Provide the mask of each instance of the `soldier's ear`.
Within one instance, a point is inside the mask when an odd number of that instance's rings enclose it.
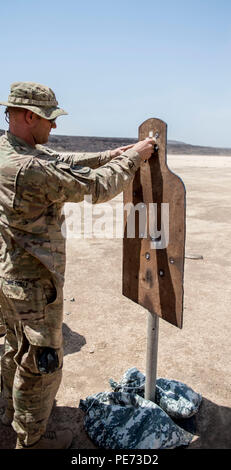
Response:
[[[26,122],[29,126],[32,126],[38,121],[39,117],[38,115],[37,115],[33,112],[29,110],[26,110],[25,114],[25,118]]]
[[[25,119],[26,123],[30,125],[32,121],[33,117],[32,117],[34,113],[28,110],[26,110],[25,113]]]

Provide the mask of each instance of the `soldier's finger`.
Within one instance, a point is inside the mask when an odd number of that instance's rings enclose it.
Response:
[[[152,148],[154,146],[156,142],[154,138],[148,138],[144,139],[146,140],[148,144],[152,145]]]
[[[129,144],[131,145],[124,146],[119,149],[123,150],[127,150],[133,147],[135,144]]]

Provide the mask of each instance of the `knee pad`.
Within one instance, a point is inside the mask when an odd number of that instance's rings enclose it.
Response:
[[[41,373],[46,374],[52,373],[59,368],[59,362],[58,355],[55,349],[47,347],[41,349],[40,350],[37,355],[37,364],[38,368]]]

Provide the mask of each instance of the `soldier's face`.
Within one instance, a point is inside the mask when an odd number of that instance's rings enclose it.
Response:
[[[49,135],[52,129],[57,127],[55,122],[43,118],[39,118],[37,121],[36,125],[33,130],[33,136],[36,144],[44,144],[48,142]]]

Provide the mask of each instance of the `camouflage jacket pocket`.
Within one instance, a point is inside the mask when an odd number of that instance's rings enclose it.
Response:
[[[59,162],[56,164],[57,168],[58,168],[64,171],[67,171],[74,176],[88,176],[91,171],[91,169],[89,167],[81,165],[70,165],[67,163],[63,162]]]

